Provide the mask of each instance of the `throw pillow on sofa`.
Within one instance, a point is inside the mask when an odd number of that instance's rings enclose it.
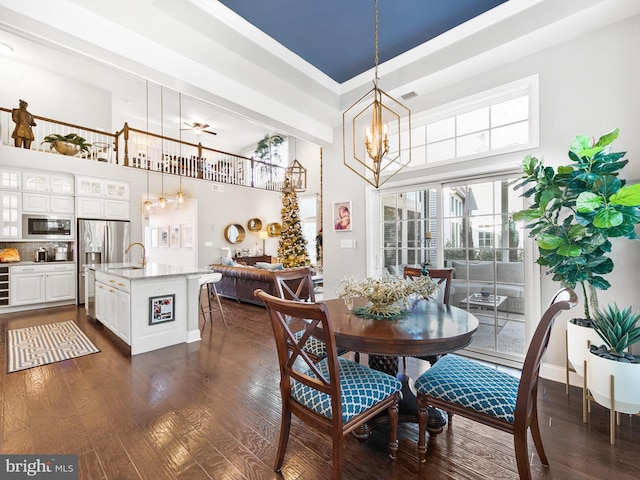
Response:
[[[273,271],[278,270],[283,270],[284,268],[282,264],[280,263],[276,263],[274,264],[266,262],[255,262],[255,267],[262,269]]]
[[[238,264],[231,258],[226,257],[222,257],[221,260],[222,265],[227,266],[237,266]]]

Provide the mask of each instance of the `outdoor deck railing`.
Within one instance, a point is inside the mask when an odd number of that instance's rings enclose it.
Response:
[[[201,143],[195,144],[129,127],[127,123],[117,132],[111,133],[39,116],[33,115],[37,125],[32,128],[34,139],[31,144],[31,150],[50,152],[49,144],[41,144],[46,135],[76,133],[93,145],[87,152],[76,155],[87,160],[107,162],[132,168],[147,169],[172,175],[195,178],[220,183],[238,185],[275,191],[282,190],[286,171],[283,167],[266,162],[229,153],[203,146]],[[0,107],[0,143],[7,145],[15,144],[11,135],[15,126],[11,117],[12,109]]]

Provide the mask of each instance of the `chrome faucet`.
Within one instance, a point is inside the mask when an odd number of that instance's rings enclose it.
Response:
[[[144,268],[145,267],[147,262],[146,259],[146,250],[145,245],[139,242],[134,242],[129,244],[124,253],[129,255],[131,248],[135,245],[139,245],[142,249],[142,257],[141,264]]]

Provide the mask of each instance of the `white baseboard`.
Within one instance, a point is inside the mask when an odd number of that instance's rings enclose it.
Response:
[[[566,374],[565,367],[560,366],[551,364],[542,363],[540,369],[540,377],[560,383],[565,384],[566,382]],[[574,372],[570,372],[569,381],[570,385],[582,388],[583,384],[583,378],[578,375]]]

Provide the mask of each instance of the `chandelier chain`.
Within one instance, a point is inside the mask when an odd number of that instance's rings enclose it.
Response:
[[[378,62],[379,64],[378,49],[378,0],[374,0],[374,60],[375,67],[374,76],[374,85],[377,86],[379,78],[378,77]]]

